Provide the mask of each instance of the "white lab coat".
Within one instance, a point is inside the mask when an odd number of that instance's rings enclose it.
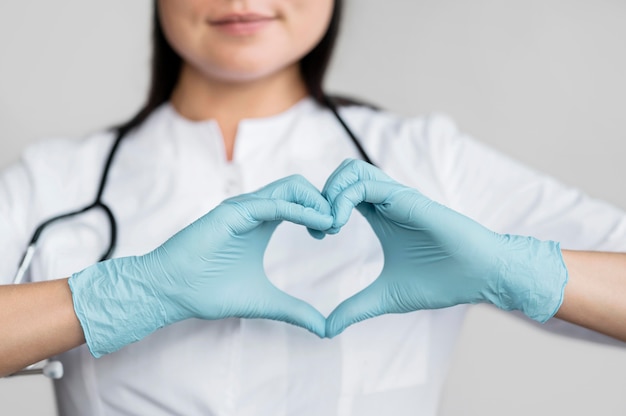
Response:
[[[229,319],[218,321],[189,320],[161,329],[144,340],[97,360],[91,357],[85,345],[62,355],[66,376],[55,384],[62,415],[273,415],[435,415],[450,357],[467,307],[460,307],[379,317],[353,326],[334,340],[322,340],[297,327],[274,321]],[[227,162],[219,129],[214,121],[194,122],[181,118],[170,105],[163,105],[136,131],[125,139],[114,161],[104,198],[116,215],[120,234],[115,257],[145,253],[229,196],[258,189],[272,181],[294,173],[302,174],[319,188],[343,159],[359,157],[352,143],[331,113],[307,98],[284,113],[270,118],[245,120],[240,124],[232,163]],[[494,230],[561,241],[564,248],[626,250],[626,216],[620,211],[526,168],[460,133],[449,119],[440,115],[408,119],[359,107],[342,108],[341,112],[374,161],[399,182],[415,187],[432,198],[470,216]],[[48,140],[28,148],[21,162],[6,170],[0,178],[0,277],[8,284],[35,225],[52,216],[85,205],[93,199],[114,134],[106,131],[80,140]],[[265,260],[268,276],[280,288],[311,303],[326,315],[342,300],[369,284],[381,269],[383,260],[380,245],[365,220],[356,212],[340,234],[318,241],[311,238],[303,227],[287,224],[280,225],[269,245]],[[68,276],[96,261],[109,239],[107,223],[100,213],[92,213],[53,226],[43,234],[29,277],[35,281]]]

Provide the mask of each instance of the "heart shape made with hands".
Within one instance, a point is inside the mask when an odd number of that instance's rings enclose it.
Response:
[[[442,308],[458,304],[497,300],[501,292],[494,292],[493,287],[499,288],[498,264],[492,262],[501,251],[502,238],[471,220],[423,196],[419,191],[399,184],[378,169],[361,161],[346,161],[331,174],[321,192],[301,176],[287,177],[272,183],[255,192],[231,198],[174,236],[155,251],[156,263],[167,266],[157,274],[168,276],[173,285],[165,311],[172,321],[189,318],[218,319],[229,317],[274,319],[298,325],[320,336],[333,337],[352,324],[383,314]],[[291,250],[285,252],[279,266],[274,269],[272,255],[265,262],[265,253],[280,222],[291,222],[309,227],[312,235],[337,234],[345,226],[355,208],[362,214],[378,239],[384,258],[382,270],[374,281],[352,281],[354,263],[364,265],[363,261],[346,256],[368,256],[375,245],[361,240],[343,242],[329,253],[325,252],[328,268],[324,278],[309,284],[336,286],[342,295],[327,298],[338,304],[327,317],[297,295],[306,298],[306,289],[292,296],[279,289],[282,280],[289,283],[306,268],[321,267],[309,254],[315,251],[314,245],[304,252],[308,257],[294,260]],[[297,269],[287,269],[282,277],[276,274],[286,264],[293,264]],[[346,290],[355,289],[360,284],[367,287],[352,296]],[[181,276],[185,287],[192,290],[180,290]],[[274,277],[275,285],[269,280],[267,272]],[[336,281],[334,276],[343,276],[346,280]],[[358,229],[370,230],[362,223]],[[300,245],[308,245],[300,238]],[[287,238],[291,245],[295,240]]]
[[[395,191],[396,186],[375,195],[375,201],[367,201],[368,196],[360,186],[364,181],[387,182],[398,185],[378,169],[359,161],[346,161],[330,175],[321,193],[303,177],[297,175],[274,182],[256,192],[225,200],[226,206],[238,205],[245,208],[243,217],[262,221],[256,225],[246,225],[240,230],[248,234],[244,239],[223,241],[228,257],[245,255],[247,261],[235,263],[227,260],[221,275],[238,276],[253,276],[238,283],[229,279],[228,285],[241,288],[240,294],[223,303],[217,316],[234,316],[264,318],[288,322],[303,327],[320,336],[335,336],[353,323],[386,313],[388,309],[384,304],[384,291],[377,290],[372,296],[372,288],[385,286],[377,283],[383,275],[387,238],[390,230],[381,229],[376,207],[368,202],[383,201],[388,190]],[[317,270],[320,277],[313,280],[303,280],[302,270]],[[320,222],[320,216],[327,216],[332,213],[332,222]],[[355,208],[363,215],[351,215]],[[316,241],[328,234],[338,234]],[[309,236],[302,225],[308,225]],[[327,228],[314,228],[324,223]],[[267,215],[268,208],[276,214]]]

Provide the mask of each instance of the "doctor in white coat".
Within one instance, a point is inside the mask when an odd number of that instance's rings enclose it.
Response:
[[[625,312],[614,295],[625,283],[618,271],[599,277],[589,270],[624,261],[622,255],[563,252],[559,249],[626,251],[626,219],[624,213],[508,159],[459,132],[446,116],[405,118],[359,105],[339,105],[337,118],[320,87],[338,27],[340,1],[239,1],[159,0],[156,5],[153,83],[146,107],[124,126],[81,139],[43,142],[27,150],[21,162],[3,172],[0,190],[0,274],[7,284],[34,229],[49,218],[89,205],[98,192],[103,167],[120,131],[124,133],[115,152],[101,198],[114,213],[119,231],[113,260],[92,267],[111,239],[102,213],[90,212],[49,227],[42,235],[27,279],[36,283],[71,275],[71,293],[64,279],[11,290],[40,291],[43,299],[58,289],[62,329],[74,335],[44,353],[50,356],[87,341],[87,345],[60,354],[67,375],[55,384],[61,415],[164,414],[313,415],[436,414],[438,399],[466,308],[452,305],[485,301],[521,311],[542,322],[555,315],[623,339],[626,331],[608,317]],[[387,220],[419,229],[442,223],[441,217],[461,219],[458,227],[534,237],[543,255],[526,257],[534,271],[514,281],[550,282],[549,288],[532,290],[522,285],[498,292],[524,301],[505,304],[478,288],[479,295],[436,288],[425,298],[441,300],[433,304],[401,303],[406,307],[399,311],[382,298],[367,302],[360,314],[336,314],[324,320],[337,306],[384,274],[391,257],[383,253],[390,240],[381,235]],[[228,267],[256,265],[255,273],[296,298],[297,305],[306,309],[303,319],[294,319],[291,308],[266,313],[270,305],[261,301],[256,314],[227,308],[243,295],[241,285],[226,291],[178,291],[178,285],[194,289],[194,275],[179,269],[183,257],[192,246],[225,262],[222,250],[238,250]],[[400,222],[394,213],[336,218],[364,201],[377,208],[394,191],[435,202],[444,214],[419,216],[426,223],[416,224],[413,211],[401,202],[390,206],[409,214]],[[289,210],[256,218],[239,209],[259,199],[297,204],[316,218],[288,215]],[[383,182],[383,199],[372,200],[365,194],[352,195],[349,209],[334,198],[355,183],[368,190],[371,182]],[[300,225],[285,223],[271,233],[281,218],[334,234],[320,244]],[[352,162],[340,165],[346,158],[361,159],[366,155],[394,180]],[[256,237],[236,238],[232,227],[243,219],[257,231]],[[424,259],[404,258],[393,260],[404,267],[425,268]],[[322,336],[346,331],[329,340],[275,320],[282,318]],[[457,235],[459,244],[471,245],[479,231]],[[191,306],[225,300],[207,314]],[[206,230],[227,236],[214,248]],[[438,242],[447,232],[436,227],[428,236]],[[451,270],[461,270],[469,256],[463,256]],[[546,294],[544,303],[528,305],[539,294]],[[385,315],[348,327],[353,322],[379,314]],[[217,276],[232,276],[225,265]],[[436,259],[450,246],[442,243]],[[248,317],[269,317],[273,320],[239,319]],[[200,217],[200,221],[167,239]],[[475,228],[470,217],[487,228]],[[493,264],[478,262],[491,271]]]

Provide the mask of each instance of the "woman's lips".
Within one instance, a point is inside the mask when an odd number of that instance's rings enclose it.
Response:
[[[224,33],[237,36],[250,35],[257,33],[276,19],[275,17],[255,14],[234,14],[220,17],[209,21],[209,24]]]

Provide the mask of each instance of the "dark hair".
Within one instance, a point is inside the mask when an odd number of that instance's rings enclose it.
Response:
[[[138,126],[158,107],[169,99],[176,85],[182,65],[182,59],[173,49],[168,42],[162,29],[158,15],[157,4],[155,0],[153,10],[152,60],[151,67],[151,82],[147,99],[140,111],[130,120],[116,127],[117,131],[123,135]],[[320,42],[305,56],[300,60],[300,69],[307,88],[311,96],[322,105],[326,105],[322,86],[324,78],[336,41],[339,31],[343,0],[334,0],[333,13],[326,32]]]

